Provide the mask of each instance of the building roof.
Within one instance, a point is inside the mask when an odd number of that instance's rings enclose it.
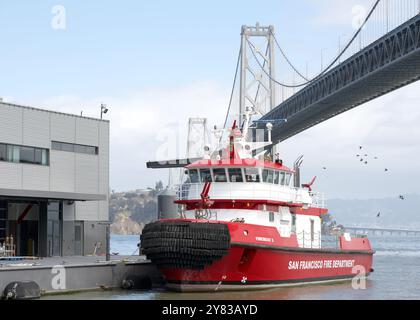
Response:
[[[26,198],[41,199],[55,199],[59,200],[80,201],[100,201],[107,200],[107,194],[94,194],[80,193],[66,192],[46,191],[32,190],[10,189],[4,189],[0,188],[0,197]]]
[[[63,115],[73,117],[103,122],[110,122],[109,120],[83,116],[69,113],[60,112],[46,109],[38,108],[27,106],[10,103],[2,101],[0,101],[0,105],[4,105],[14,107],[27,109],[37,111],[45,112]]]

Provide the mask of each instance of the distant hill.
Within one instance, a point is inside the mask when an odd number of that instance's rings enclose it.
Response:
[[[347,226],[385,227],[420,229],[420,195],[404,195],[404,200],[398,199],[400,197],[379,199],[359,200],[351,200],[333,199],[326,202],[333,220],[340,224]],[[380,211],[380,217],[377,216]]]
[[[404,195],[404,200],[399,199],[398,195],[394,198],[372,199],[367,200],[347,199],[332,199],[327,201],[327,205],[332,219],[338,224],[346,226],[385,227],[420,229],[420,195],[412,194],[414,195]],[[110,214],[111,222],[114,222],[113,231],[117,233],[138,233],[142,226],[157,218],[157,195],[161,189],[159,185],[157,188],[144,190],[135,190],[135,191],[112,193],[110,197]],[[135,226],[128,228],[130,220]],[[379,219],[377,216],[379,212],[381,213]],[[126,219],[120,219],[123,215]]]
[[[157,195],[163,188],[162,182],[158,181],[155,188],[139,189],[133,191],[117,192],[112,191],[110,195],[109,206],[109,213],[111,224],[111,232],[117,234],[140,234],[145,224],[157,219]]]

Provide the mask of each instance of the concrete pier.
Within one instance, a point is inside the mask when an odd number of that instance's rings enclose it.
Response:
[[[162,283],[161,273],[151,263],[142,256],[115,256],[111,257],[111,261],[106,261],[105,257],[92,256],[90,257],[60,257],[31,260],[26,260],[10,261],[0,260],[0,290],[2,294],[5,287],[10,283],[16,281],[35,281],[39,286],[43,295],[50,294],[56,294],[71,293],[81,291],[121,288],[122,279],[130,275],[144,275],[150,277],[154,285],[158,285]]]

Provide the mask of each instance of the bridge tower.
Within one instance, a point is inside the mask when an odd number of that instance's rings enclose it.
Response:
[[[207,118],[189,118],[188,130],[187,147],[187,151],[186,158],[197,158],[202,157],[204,153],[204,149],[205,145],[209,143],[209,133],[207,125]]]
[[[276,85],[273,80],[275,77],[275,57],[274,26],[260,26],[258,22],[255,26],[242,26],[241,37],[241,53],[240,76],[239,123],[240,127],[243,124],[245,109],[251,107],[262,116],[277,106],[276,101]],[[261,61],[261,65],[253,58],[257,57]]]

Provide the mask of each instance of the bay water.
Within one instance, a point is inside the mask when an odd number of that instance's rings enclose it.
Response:
[[[369,238],[376,253],[374,257],[373,272],[366,282],[366,288],[357,290],[352,288],[351,281],[334,284],[309,285],[293,287],[286,287],[261,291],[233,292],[191,293],[176,293],[163,290],[141,291],[121,291],[123,290],[84,293],[71,295],[49,297],[55,299],[83,299],[140,300],[251,300],[278,300],[282,299],[297,300],[303,299],[308,300],[382,300],[389,299],[404,300],[409,299],[420,300],[420,237],[410,236],[370,236]],[[138,255],[137,246],[139,242],[139,236],[133,236],[111,235],[111,252],[121,255]]]

